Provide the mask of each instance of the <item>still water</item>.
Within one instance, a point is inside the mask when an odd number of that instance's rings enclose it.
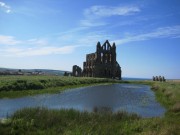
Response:
[[[105,85],[97,86],[72,89],[66,91],[58,94],[46,94],[13,99],[0,99],[0,118],[4,118],[11,115],[16,111],[25,107],[46,107],[50,109],[59,109],[63,108],[68,109],[73,108],[82,111],[87,111],[91,112],[97,110],[94,108],[107,108],[113,112],[124,111],[136,113],[142,117],[156,117],[163,116],[165,109],[157,102],[156,102],[154,93],[149,86],[145,85],[129,84],[113,84],[111,85]]]

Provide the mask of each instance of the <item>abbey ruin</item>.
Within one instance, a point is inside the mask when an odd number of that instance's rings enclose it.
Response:
[[[116,47],[115,43],[113,43],[112,47],[107,39],[106,42],[101,46],[100,42],[98,42],[96,47],[96,51],[95,53],[87,54],[86,56],[86,60],[83,64],[83,71],[79,66],[75,65],[73,67],[72,72],[72,76],[76,76],[91,77],[109,78],[116,78],[121,79],[121,68],[117,61],[116,60]]]

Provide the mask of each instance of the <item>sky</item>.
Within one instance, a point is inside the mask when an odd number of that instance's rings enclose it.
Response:
[[[99,40],[102,45],[107,39],[112,44],[114,41],[116,45],[117,60],[122,69],[122,77],[152,78],[152,76],[163,76],[168,79],[180,79],[180,0],[98,0],[0,0],[0,67],[23,69],[51,69],[71,71],[73,65],[78,65],[83,68],[83,63],[86,58],[86,54],[96,52],[96,45]]]

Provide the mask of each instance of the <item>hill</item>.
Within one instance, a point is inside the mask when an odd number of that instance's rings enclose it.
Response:
[[[5,68],[0,68],[0,75],[56,75],[60,76],[64,75],[64,72],[70,72],[68,71],[57,70],[47,69],[21,69]]]

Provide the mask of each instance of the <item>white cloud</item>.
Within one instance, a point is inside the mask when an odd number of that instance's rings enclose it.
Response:
[[[6,4],[7,3],[1,2],[0,3],[0,8],[7,13],[10,13],[11,11],[11,7]]]
[[[180,25],[175,25],[177,26],[173,26],[165,27],[157,28],[157,29],[151,32],[147,33],[145,33],[137,35],[127,37],[123,39],[113,41],[117,43],[115,44],[122,44],[134,41],[140,41],[153,39],[158,38],[176,38],[180,37]]]
[[[56,38],[50,39],[54,41],[54,44],[49,40],[45,38],[36,38],[28,40],[20,41],[15,40],[15,38],[11,36],[0,36],[0,44],[7,44],[3,47],[1,47],[1,51],[0,55],[3,56],[19,57],[34,56],[50,55],[55,54],[69,54],[74,52],[76,48],[86,47],[90,46],[94,46],[100,39],[101,41],[99,42],[103,42],[107,39],[110,39],[111,41],[116,43],[118,45],[127,43],[137,41],[149,40],[159,38],[179,38],[180,36],[180,25],[176,25],[176,26],[163,27],[155,29],[150,32],[149,32],[138,34],[133,35],[129,33],[126,37],[119,40],[114,40],[112,39],[116,39],[115,35],[108,35],[106,32],[102,31],[90,32],[83,34],[79,34],[75,32],[75,37],[72,35],[72,39],[68,37],[69,33],[64,34],[64,38],[62,44],[60,41],[61,41],[63,37],[60,37],[61,40],[59,41],[58,37]],[[6,46],[8,45],[14,45],[12,46]]]
[[[76,47],[77,46],[70,46],[56,47],[52,47],[48,46],[50,47],[46,46],[48,47],[43,47],[35,48],[37,47],[31,48],[7,48],[3,50],[5,51],[0,51],[3,53],[0,55],[11,57],[19,57],[34,56],[41,56],[45,55],[58,54],[68,54],[73,52]]]
[[[65,33],[59,33],[59,37],[57,34],[58,38],[58,42],[57,40],[56,42],[64,43],[64,45],[68,44],[72,44],[77,47],[83,47],[94,46],[100,39],[100,41],[104,41],[108,39],[112,39],[114,36],[109,33],[105,32],[104,30],[100,30],[91,32],[89,30],[83,29],[78,31],[72,31],[74,32],[69,31]]]
[[[3,51],[4,52],[8,53],[12,55],[12,54],[16,54],[21,52],[25,50],[18,48],[9,48]]]
[[[48,45],[48,43],[47,39],[43,38],[44,39],[40,38],[35,38],[33,39],[27,40],[27,44],[33,45],[44,46]]]
[[[108,22],[106,22],[102,19],[106,17],[117,16],[126,16],[131,15],[137,13],[141,11],[139,7],[130,5],[128,6],[101,6],[103,5],[97,6],[98,5],[94,6],[93,6],[84,10],[83,14],[84,14],[85,19],[82,19],[80,22],[81,26],[90,27],[103,26],[108,24]]]
[[[103,41],[103,42],[107,40],[107,39],[111,39],[114,37],[111,35],[107,34],[102,31],[103,32],[97,31],[99,32],[90,32],[85,34],[78,39],[76,44],[81,45],[83,47],[90,46],[92,46],[97,45],[95,44],[99,41]]]
[[[31,56],[49,55],[54,54],[68,54],[73,52],[76,47],[78,47],[80,46],[64,44],[58,45],[58,42],[55,38],[54,44],[50,43],[50,40],[46,38],[37,38],[26,40],[16,40],[15,37],[11,36],[0,35],[0,44],[1,48],[0,52],[0,56],[18,57]]]
[[[140,12],[140,8],[136,6],[119,6],[115,7],[109,6],[93,6],[89,8],[84,11],[85,16],[94,16],[105,17],[117,15],[120,16],[124,16],[131,15],[135,13]]]
[[[102,26],[106,25],[108,23],[102,22],[94,22],[94,20],[91,20],[87,19],[85,20],[81,20],[80,22],[82,26],[89,27]]]
[[[74,46],[70,46],[56,47],[52,47],[49,46],[49,47],[36,48],[32,48],[24,50],[25,51],[19,52],[18,51],[17,56],[36,56],[40,55],[39,56],[43,55],[58,54],[67,54],[72,53],[75,47]]]
[[[9,36],[0,36],[3,37],[3,40],[0,40],[2,44],[0,55],[2,56],[15,57],[37,56],[49,55],[56,54],[68,54],[73,53],[76,48],[80,48],[85,47],[94,46],[98,40],[102,40],[109,39],[108,37],[111,35],[104,35],[106,34],[102,31],[97,31],[99,32],[94,32],[88,33],[90,32],[83,34],[78,34],[76,31],[73,35],[71,32],[72,35],[69,35],[70,33],[64,33],[64,35],[59,37],[58,35],[54,36],[52,37],[54,38],[35,38],[27,40],[22,40],[17,42],[15,39],[15,37]],[[6,39],[4,42],[4,38]],[[63,39],[63,43],[62,41]]]
[[[17,40],[12,36],[8,36],[0,35],[0,45],[15,45],[21,43],[21,41]]]

